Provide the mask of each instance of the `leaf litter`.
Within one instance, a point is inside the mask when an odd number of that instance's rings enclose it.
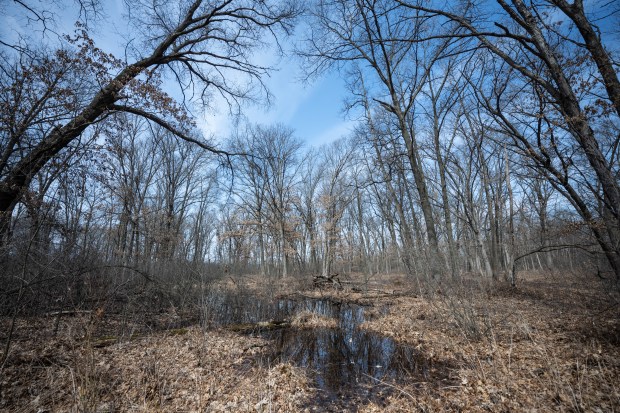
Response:
[[[83,314],[62,318],[57,326],[47,317],[19,318],[13,345],[0,379],[0,412],[309,412],[332,411],[371,412],[503,411],[546,412],[608,412],[620,410],[620,329],[617,292],[604,285],[556,274],[529,274],[518,288],[479,285],[442,285],[425,292],[404,289],[408,281],[399,275],[385,276],[365,293],[356,289],[305,291],[304,296],[362,305],[367,315],[360,328],[416,350],[428,369],[424,374],[404,374],[400,377],[369,378],[360,382],[363,392],[329,394],[316,382],[316,371],[289,360],[272,357],[274,341],[264,335],[236,333],[221,326],[206,328],[196,324],[183,328],[150,331],[137,324],[130,329],[112,314],[99,317]],[[292,318],[292,329],[334,328],[335,321],[305,309]],[[281,297],[294,297],[293,291],[282,290]],[[260,288],[260,282],[250,278],[254,288]],[[11,320],[2,319],[3,332]],[[100,348],[93,344],[107,340]]]

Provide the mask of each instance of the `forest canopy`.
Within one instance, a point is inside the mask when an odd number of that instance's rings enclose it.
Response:
[[[43,3],[17,0],[2,5],[8,23],[0,39],[0,256],[6,305],[29,302],[29,291],[45,291],[48,300],[87,300],[84,290],[64,288],[66,283],[94,282],[104,273],[151,279],[159,267],[172,279],[221,270],[285,277],[313,274],[401,272],[418,279],[457,278],[467,273],[516,284],[520,269],[584,268],[604,278],[620,280],[620,83],[618,79],[618,5],[610,2],[504,0],[445,2],[393,0],[318,0],[307,2],[271,0],[171,1],[167,2],[127,1],[113,14],[125,31],[106,31],[110,24],[109,4],[95,0]],[[224,136],[212,136],[199,126],[216,103],[231,113],[242,114],[248,103],[263,104],[271,98],[265,80],[277,68],[264,64],[256,52],[268,48],[284,53],[294,49],[295,63],[309,81],[337,72],[347,83],[346,109],[357,125],[351,133],[318,148],[304,143],[292,125],[239,122]],[[67,29],[68,16],[75,10],[76,25]],[[109,285],[96,288],[112,288],[119,281],[108,276]]]

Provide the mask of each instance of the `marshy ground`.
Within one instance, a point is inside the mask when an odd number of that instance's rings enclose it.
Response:
[[[349,411],[353,412],[522,411],[611,412],[620,410],[620,315],[618,289],[595,277],[548,273],[523,275],[517,288],[489,284],[473,278],[461,282],[439,283],[423,286],[399,275],[376,276],[368,283],[351,276],[343,289],[301,289],[295,282],[245,277],[226,278],[210,285],[199,307],[192,310],[172,308],[164,312],[117,313],[105,311],[79,312],[18,319],[11,350],[0,376],[0,412],[294,412]],[[10,319],[2,319],[1,331],[8,331]]]

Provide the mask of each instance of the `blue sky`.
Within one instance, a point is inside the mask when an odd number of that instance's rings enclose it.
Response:
[[[345,119],[343,111],[343,100],[347,92],[344,86],[344,81],[338,73],[329,73],[309,87],[310,91],[300,102],[290,121],[291,126],[297,129],[300,137],[313,144],[320,144],[337,139],[351,132],[354,122]]]
[[[248,122],[268,124],[279,122],[294,128],[298,137],[315,146],[335,140],[351,132],[354,122],[346,120],[342,114],[343,100],[347,94],[343,80],[338,73],[330,73],[309,83],[304,83],[299,80],[300,74],[299,62],[292,58],[283,58],[278,63],[279,71],[273,73],[271,77],[264,79],[274,97],[272,105],[267,108],[263,106],[245,107],[244,113]],[[93,36],[101,48],[119,55],[123,53],[120,38],[115,33],[128,31],[122,19],[123,0],[109,0],[102,3],[106,5],[107,20],[99,24]],[[216,100],[213,105],[216,110],[205,113],[197,121],[207,135],[214,134],[219,141],[224,141],[231,131],[232,123],[228,118],[227,108],[223,101]],[[19,6],[13,1],[0,0],[0,35],[2,39],[13,39],[17,33],[26,33],[36,26],[25,27],[25,20],[13,17],[20,14]],[[77,18],[77,10],[67,7],[56,10],[57,32],[73,33],[73,24]],[[261,63],[276,60],[268,50],[262,50],[254,57]],[[619,32],[617,28],[604,27],[604,31],[617,38]],[[47,8],[45,0],[33,0],[32,4]],[[608,40],[607,45],[615,48],[618,42]],[[618,16],[605,22],[618,22]],[[174,95],[174,87],[167,91]],[[299,27],[298,33],[303,32],[303,27]],[[65,4],[75,4],[69,1]]]
[[[282,123],[295,129],[297,136],[312,146],[317,146],[337,139],[347,134],[352,130],[353,122],[345,120],[342,110],[343,102],[346,92],[343,81],[337,73],[330,73],[309,83],[300,81],[301,72],[298,60],[291,58],[283,58],[277,64],[278,70],[265,80],[274,98],[270,106],[248,106],[243,109],[246,120],[252,123]],[[104,30],[96,30],[93,35],[99,47],[117,54],[122,51],[120,38],[114,32],[123,32],[127,30],[121,19],[122,1],[117,0],[106,9],[107,17]],[[207,135],[214,134],[218,141],[223,142],[230,133],[233,126],[224,103],[216,100],[214,104],[215,110],[204,113],[204,117],[198,120],[199,125]],[[0,20],[2,25],[0,32],[3,39],[12,39],[19,33],[27,32],[29,28],[25,26],[25,20],[14,17],[16,10],[12,4],[4,4],[0,9],[3,15]],[[77,11],[65,9],[57,17],[58,24],[57,32],[73,33],[73,23],[77,18]],[[254,57],[259,61],[275,61],[270,51],[266,50]]]
[[[265,79],[267,85],[274,98],[269,107],[262,105],[245,107],[243,111],[248,122],[264,124],[281,123],[294,129],[297,136],[312,146],[319,146],[350,134],[354,126],[354,122],[346,118],[343,112],[343,101],[347,93],[344,81],[337,72],[328,73],[312,82],[303,82],[299,79],[301,71],[298,62],[293,59],[285,59],[279,66],[277,71],[272,73],[271,77]],[[232,121],[227,116],[225,103],[221,102],[215,106],[221,109],[205,113],[204,119],[198,125],[207,132],[215,134],[218,139],[225,138],[229,130],[233,127]]]
[[[298,80],[299,66],[296,62],[286,62],[267,82],[270,90],[273,94],[274,98],[271,106],[267,108],[248,107],[244,112],[249,121],[253,123],[282,123],[296,130],[296,135],[310,145],[318,146],[324,143],[330,142],[350,133],[353,127],[353,122],[346,119],[342,111],[344,98],[346,94],[344,81],[338,73],[330,73],[308,84]]]
[[[312,146],[317,146],[337,139],[350,133],[353,127],[354,122],[345,119],[342,109],[346,91],[343,79],[334,71],[310,82],[304,82],[300,80],[301,75],[300,62],[292,57],[277,59],[272,51],[263,48],[254,58],[261,64],[276,61],[277,69],[269,78],[264,79],[274,98],[270,106],[246,106],[243,111],[248,122],[266,124],[281,123],[293,128],[297,136]],[[97,45],[104,50],[118,55],[123,52],[122,41],[118,33],[127,32],[127,26],[123,22],[122,14],[123,4],[122,0],[117,0],[104,3],[108,6],[105,10],[107,18],[96,26],[92,35]],[[214,135],[218,142],[224,142],[233,129],[233,123],[229,118],[227,107],[224,102],[216,99],[213,105],[215,109],[207,112],[197,120],[200,128],[208,135]],[[20,12],[14,2],[0,4],[0,35],[2,39],[15,39],[18,33],[27,33],[33,27],[26,27],[26,19],[20,19]],[[66,8],[56,12],[57,27],[56,31],[60,33],[73,33],[74,23],[77,19],[77,9]],[[175,96],[174,85],[167,92]],[[285,47],[292,50],[292,44],[288,43]]]

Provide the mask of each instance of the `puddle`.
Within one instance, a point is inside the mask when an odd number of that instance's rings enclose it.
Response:
[[[429,361],[412,347],[399,344],[390,338],[360,329],[359,325],[372,316],[363,306],[324,299],[277,300],[272,302],[264,301],[249,297],[221,297],[211,303],[216,305],[211,310],[210,324],[223,326],[272,320],[291,320],[299,312],[310,312],[337,320],[337,328],[299,328],[293,327],[267,330],[256,327],[250,334],[258,334],[273,341],[273,345],[262,360],[267,366],[283,361],[308,369],[322,398],[332,401],[338,399],[341,404],[343,399],[375,397],[394,389],[390,386],[415,375],[415,381],[426,381],[432,368]]]

